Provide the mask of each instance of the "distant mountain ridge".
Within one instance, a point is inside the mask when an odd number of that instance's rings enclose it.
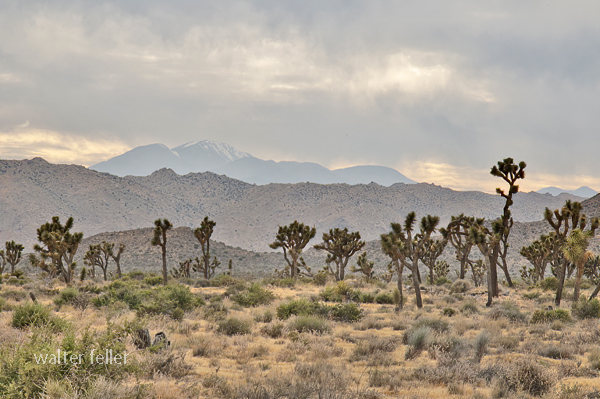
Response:
[[[282,161],[278,162],[259,159],[247,153],[238,150],[227,144],[207,140],[191,142],[171,149],[162,144],[153,144],[137,147],[118,156],[91,166],[90,169],[118,176],[147,176],[163,168],[171,169],[181,176],[190,173],[212,172],[253,184],[292,183],[309,182],[323,184],[345,183],[350,184],[367,184],[371,182],[386,186],[398,183],[412,184],[416,182],[408,178],[396,170],[388,167],[371,165],[363,165],[334,170],[329,169],[315,163],[309,162]]]
[[[587,186],[583,186],[575,190],[566,190],[552,186],[549,187],[543,188],[537,191],[538,193],[545,194],[547,193],[556,196],[560,195],[562,193],[566,193],[578,196],[584,198],[590,198],[599,193]]]
[[[278,227],[296,220],[317,228],[317,236],[331,228],[338,227],[359,231],[365,240],[375,240],[388,230],[391,222],[400,222],[410,211],[415,211],[418,217],[430,214],[439,216],[441,225],[446,224],[452,215],[463,213],[479,217],[494,218],[501,214],[503,204],[501,196],[472,191],[464,192],[425,183],[407,184],[398,183],[387,187],[376,184],[317,184],[309,183],[254,185],[213,173],[192,173],[182,176],[169,169],[161,169],[148,176],[133,176],[121,177],[94,171],[78,165],[51,164],[40,158],[29,160],[0,160],[0,242],[15,240],[30,247],[34,243],[36,229],[56,215],[64,219],[72,215],[75,220],[74,231],[82,231],[87,236],[105,232],[151,227],[156,218],[167,218],[176,226],[197,227],[204,216],[208,216],[217,223],[213,239],[229,245],[256,251],[268,251]],[[516,221],[534,221],[542,219],[544,208],[558,209],[564,205],[566,199],[582,200],[569,194],[562,194],[558,197],[536,193],[517,193],[511,211]]]

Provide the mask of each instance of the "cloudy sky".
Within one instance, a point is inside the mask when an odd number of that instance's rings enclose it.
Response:
[[[195,140],[207,139],[225,142],[262,159],[310,161],[332,168],[361,164],[377,164],[394,167],[412,179],[462,189],[493,190],[500,182],[488,174],[490,167],[505,156],[528,162],[527,176],[521,187],[528,191],[554,184],[568,189],[588,185],[600,191],[600,8],[599,1],[437,1],[415,0],[189,1],[122,0],[114,1],[32,1],[4,0],[0,2],[0,158],[18,159],[42,156],[50,161],[92,165],[136,146],[159,142],[171,147]]]

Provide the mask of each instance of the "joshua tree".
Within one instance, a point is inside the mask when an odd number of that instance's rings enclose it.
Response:
[[[361,241],[361,237],[359,232],[349,232],[347,228],[341,229],[336,228],[330,229],[328,233],[323,233],[323,243],[315,245],[314,248],[328,252],[326,260],[327,265],[326,270],[335,277],[336,281],[340,281],[344,279],[345,275],[345,269],[350,258],[364,247],[366,241]],[[335,263],[337,269],[333,270],[331,267],[331,263]]]
[[[447,228],[441,228],[440,232],[444,238],[448,240],[455,249],[456,254],[456,258],[460,263],[459,279],[464,279],[467,271],[467,266],[471,266],[472,262],[469,257],[473,244],[469,237],[469,228],[475,221],[475,217],[468,217],[463,214],[456,216],[452,216]]]
[[[550,258],[553,245],[553,238],[549,235],[542,235],[539,239],[534,241],[528,246],[523,246],[519,252],[524,257],[534,266],[533,270],[528,274],[534,284],[544,278],[546,267],[551,258]]]
[[[210,279],[214,274],[216,269],[220,264],[215,256],[211,264],[210,251],[210,238],[213,232],[214,226],[217,224],[206,216],[201,223],[201,227],[194,229],[194,235],[200,243],[203,255],[202,256],[202,262],[197,264],[194,270],[202,273],[205,280],[206,279]]]
[[[600,255],[596,255],[589,258],[586,263],[584,272],[585,276],[589,278],[596,286],[596,287],[588,299],[590,300],[596,297],[600,291]]]
[[[310,268],[306,267],[301,258],[302,251],[308,243],[316,234],[316,229],[300,223],[297,220],[289,225],[279,226],[275,241],[268,245],[273,249],[283,248],[284,257],[290,268],[290,275],[292,278],[296,278],[299,272],[299,265],[302,264],[304,266],[308,273],[310,273]]]
[[[171,271],[171,275],[175,278],[189,278],[191,275],[192,265],[191,267],[192,261],[192,259],[188,259],[184,261],[179,263],[179,267],[177,268],[173,268]],[[197,263],[200,263],[200,260],[196,257],[195,259]]]
[[[470,239],[479,249],[483,256],[487,274],[488,300],[486,304],[487,308],[492,305],[494,293],[493,269],[492,265],[494,261],[494,249],[497,248],[501,239],[502,231],[501,221],[497,220],[492,223],[492,231],[485,226],[483,217],[482,219],[477,218],[469,230]]]
[[[430,284],[434,285],[434,276],[435,268],[437,260],[443,252],[446,246],[448,241],[445,239],[431,239],[424,242],[423,251],[421,258],[422,262],[426,265],[429,270],[429,276]]]
[[[121,279],[122,275],[122,274],[120,262],[121,256],[125,249],[126,249],[126,245],[121,243],[120,243],[115,255],[114,249],[111,248],[110,254],[111,258],[115,261],[117,272],[117,278]]]
[[[551,257],[558,280],[558,286],[555,299],[556,306],[560,306],[563,293],[564,284],[567,268],[569,261],[565,256],[563,249],[566,243],[569,231],[577,229],[584,231],[587,226],[587,218],[581,211],[582,205],[578,202],[572,202],[568,199],[561,210],[555,210],[553,213],[549,208],[545,208],[544,217],[554,231],[549,235],[553,238],[552,245]],[[592,236],[600,223],[598,218],[593,218],[590,225],[590,229]]]
[[[22,257],[22,253],[24,249],[23,245],[14,243],[16,241],[6,241],[5,246],[6,250],[0,250],[0,259],[1,257],[0,266],[0,273],[3,273],[5,265],[10,263],[11,267],[10,273],[14,273],[16,265],[20,262]]]
[[[392,276],[393,278],[394,268],[397,275],[397,285],[400,298],[398,309],[402,309],[403,303],[403,290],[402,279],[404,267],[407,261],[406,257],[406,253],[404,249],[406,238],[401,225],[398,223],[391,223],[391,232],[385,234],[381,234],[380,238],[382,251],[392,259],[388,267],[389,272],[387,274],[391,280]]]
[[[167,235],[167,231],[171,229],[174,226],[166,219],[159,219],[154,222],[155,226],[153,233],[153,237],[151,243],[154,246],[160,246],[162,253],[162,262],[163,280],[163,284],[166,285],[168,280],[167,265],[166,255]]]
[[[102,241],[102,244],[90,245],[89,248],[84,257],[84,262],[89,265],[93,267],[93,274],[95,277],[95,266],[98,266],[103,272],[103,277],[105,282],[108,279],[107,274],[108,266],[114,245],[113,243],[109,243],[105,241]]]
[[[64,225],[61,224],[58,216],[54,216],[50,222],[40,226],[37,230],[38,241],[42,244],[36,244],[33,249],[40,254],[40,258],[31,253],[30,260],[32,264],[39,267],[53,276],[60,275],[67,284],[70,284],[76,264],[74,258],[80,243],[83,237],[83,233],[71,233],[70,231],[73,226],[74,221],[71,216]]]
[[[592,238],[594,234],[594,230],[587,230],[585,231],[578,228],[570,233],[562,249],[565,259],[574,264],[577,270],[573,296],[573,300],[575,301],[579,300],[581,280],[584,272],[585,264],[594,254],[587,250],[590,238]]]
[[[510,207],[513,203],[513,195],[518,192],[519,186],[516,184],[519,179],[524,179],[526,163],[521,161],[518,165],[514,163],[512,158],[507,158],[502,161],[499,161],[497,166],[493,166],[490,173],[494,176],[501,178],[509,184],[508,192],[504,192],[500,187],[495,191],[505,199],[505,203],[500,221],[501,225],[499,240],[496,247],[492,248],[492,255],[490,269],[492,280],[493,295],[498,297],[498,292],[497,271],[496,267],[499,255],[502,261],[500,266],[504,272],[508,285],[513,288],[512,280],[508,269],[507,256],[509,246],[508,241],[510,231],[514,224],[514,221],[511,215]]]
[[[368,282],[373,281],[374,277],[374,262],[368,261],[366,252],[363,252],[358,258],[357,265],[352,267],[350,271],[357,273],[362,273],[365,277]]]

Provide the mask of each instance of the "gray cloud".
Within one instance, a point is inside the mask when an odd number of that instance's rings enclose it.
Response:
[[[521,1],[484,2],[382,1],[255,1],[203,2],[180,1],[28,2],[8,1],[0,3],[0,132],[15,132],[14,128],[28,120],[31,128],[57,133],[53,137],[78,137],[87,141],[115,137],[129,147],[158,141],[173,146],[196,139],[221,140],[260,157],[314,161],[330,166],[373,163],[396,167],[403,172],[444,184],[444,169],[454,187],[472,187],[456,181],[479,173],[506,156],[527,160],[535,183],[600,184],[593,176],[600,165],[596,152],[600,122],[600,27],[597,22],[599,2]]]

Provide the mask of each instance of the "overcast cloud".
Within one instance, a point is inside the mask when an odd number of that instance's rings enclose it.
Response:
[[[553,184],[572,189],[584,184],[600,189],[600,159],[597,155],[600,139],[600,1],[537,1],[220,1],[9,1],[0,1],[0,158],[43,156],[52,162],[73,162],[90,165],[140,145],[160,142],[172,147],[194,140],[208,139],[225,142],[263,159],[313,161],[331,168],[362,164],[378,164],[394,167],[412,179],[463,189],[491,190],[500,183],[488,174],[491,166],[507,155],[528,162],[528,177],[521,187],[530,190]]]

